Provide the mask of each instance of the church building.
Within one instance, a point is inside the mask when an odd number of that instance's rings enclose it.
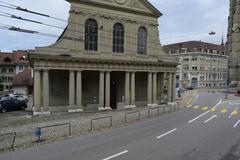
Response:
[[[153,106],[162,103],[171,103],[175,102],[176,68],[178,64],[174,58],[169,56],[163,49],[160,44],[158,27],[158,19],[162,14],[151,4],[146,0],[67,0],[71,5],[69,13],[68,25],[55,44],[45,47],[37,48],[30,53],[31,62],[34,69],[34,102],[33,109],[34,115],[45,114],[49,114],[56,111],[77,112],[93,110],[106,110],[132,108],[143,106]]]
[[[229,56],[230,78],[229,76],[231,85],[238,86],[240,85],[240,1],[238,0],[230,0],[230,13],[229,18],[228,33],[227,52]]]

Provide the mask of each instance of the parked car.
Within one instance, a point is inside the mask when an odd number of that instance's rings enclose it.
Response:
[[[6,112],[10,111],[25,110],[27,107],[27,102],[24,100],[18,100],[17,98],[11,97],[5,97],[1,99],[0,102],[0,112]]]

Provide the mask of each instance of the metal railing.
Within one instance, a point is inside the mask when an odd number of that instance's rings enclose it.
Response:
[[[37,127],[35,130],[35,135],[37,139],[37,142],[41,142],[43,139],[42,140],[43,134],[43,130],[50,129],[63,126],[67,126],[68,128],[68,136],[71,136],[71,123],[61,123],[61,124],[47,125],[49,126]]]
[[[14,150],[14,146],[16,138],[16,132],[11,132],[13,133],[8,133],[0,134],[0,142],[1,140],[0,145],[0,150],[7,148],[4,146],[2,145],[4,145],[4,141],[7,141],[7,147],[10,151],[13,150]]]
[[[93,122],[97,120],[108,119],[110,120],[110,123],[109,128],[111,128],[113,124],[112,120],[112,116],[105,116],[107,117],[102,117],[91,119],[91,126],[90,131],[93,131],[94,127],[93,126]]]
[[[140,111],[135,111],[131,112],[125,113],[125,123],[127,123],[127,121],[128,115],[132,114],[136,114],[137,112],[138,116],[138,120],[142,119],[141,118],[140,113]]]
[[[152,110],[154,112],[156,109],[157,111],[157,116],[161,115],[160,114],[160,109],[161,107],[159,105],[158,107],[150,108],[149,107],[147,113],[148,111],[148,119],[151,115],[150,116]]]

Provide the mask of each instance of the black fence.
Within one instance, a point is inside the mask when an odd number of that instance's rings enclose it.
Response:
[[[105,116],[107,117],[102,117],[91,119],[91,126],[90,131],[93,131],[94,127],[93,126],[93,122],[99,120],[105,119],[109,119],[110,121],[109,127],[110,129],[113,125],[113,123],[112,116]]]
[[[5,150],[3,149],[7,148],[11,151],[12,150],[14,150],[14,146],[16,138],[16,132],[11,132],[13,133],[8,133],[0,134],[0,150]]]
[[[135,111],[131,112],[125,113],[125,123],[127,123],[127,121],[128,115],[135,114],[137,113],[138,117],[138,121],[139,120],[141,119],[140,112],[141,111]]]
[[[35,130],[35,135],[37,139],[37,142],[41,142],[43,140],[42,137],[45,136],[45,138],[47,134],[45,133],[44,135],[43,132],[48,132],[45,130],[50,129],[51,129],[59,127],[63,127],[66,128],[63,126],[66,126],[68,131],[68,136],[71,136],[71,123],[64,123],[60,124],[57,124],[40,127],[37,127]],[[48,135],[52,136],[55,136],[52,132],[51,130],[51,133]]]

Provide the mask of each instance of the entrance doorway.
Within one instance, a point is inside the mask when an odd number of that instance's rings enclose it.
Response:
[[[111,83],[110,96],[110,105],[112,109],[117,109],[117,82],[115,80],[111,79]]]

